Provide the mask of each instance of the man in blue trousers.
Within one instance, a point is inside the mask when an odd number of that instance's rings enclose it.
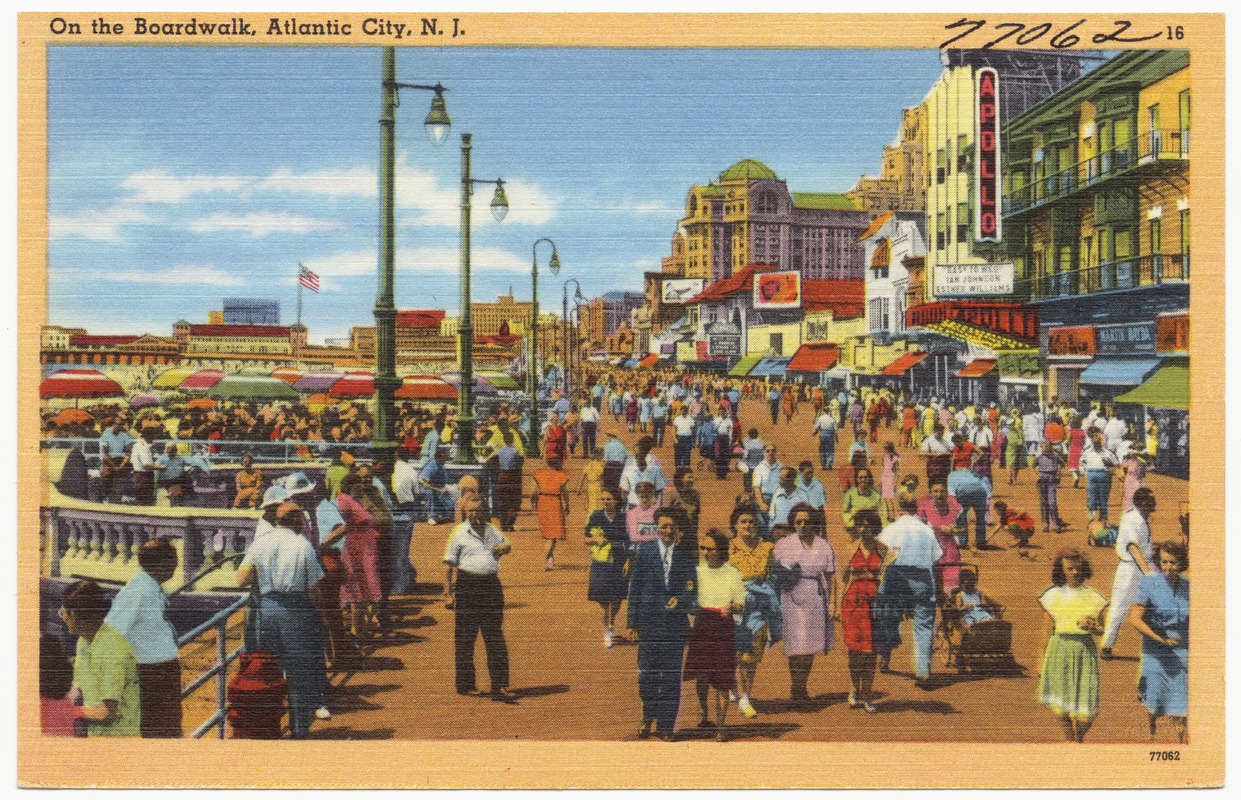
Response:
[[[957,523],[959,528],[958,541],[959,546],[968,549],[968,516],[972,508],[975,516],[975,547],[980,550],[987,549],[986,536],[987,526],[986,521],[989,505],[989,492],[985,481],[970,469],[962,467],[953,470],[947,477],[947,490],[963,507]],[[971,462],[977,461],[979,455],[975,453]]]
[[[680,702],[682,661],[690,628],[689,615],[694,609],[696,598],[696,559],[677,545],[681,535],[681,522],[676,511],[661,510],[656,517],[660,539],[639,544],[633,561],[628,599],[628,626],[639,633],[637,661],[639,689],[643,710],[639,738],[648,738],[655,722],[659,738],[672,742]]]

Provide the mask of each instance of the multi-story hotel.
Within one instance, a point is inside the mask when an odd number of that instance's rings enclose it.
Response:
[[[719,181],[692,187],[687,196],[685,216],[678,224],[678,235],[683,236],[684,252],[680,252],[681,241],[674,235],[672,252],[663,270],[680,274],[712,282],[726,278],[752,262],[800,272],[805,279],[862,279],[862,251],[857,239],[868,225],[869,216],[843,194],[790,192],[785,181],[764,163],[747,159],[733,165],[719,175]]]

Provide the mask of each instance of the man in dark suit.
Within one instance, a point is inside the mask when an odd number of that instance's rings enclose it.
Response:
[[[661,739],[672,741],[680,701],[682,663],[689,630],[689,614],[694,608],[696,600],[696,565],[694,557],[676,546],[681,536],[682,523],[676,511],[661,508],[656,517],[660,539],[639,544],[632,563],[628,607],[628,626],[639,633],[638,656],[638,680],[644,715],[638,737],[647,738],[655,721]]]

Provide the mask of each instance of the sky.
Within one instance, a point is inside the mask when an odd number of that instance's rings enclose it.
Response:
[[[588,298],[616,289],[641,290],[643,271],[657,270],[669,247],[690,186],[707,182],[741,158],[767,163],[796,192],[844,192],[863,174],[877,175],[882,148],[898,136],[902,109],[920,103],[941,72],[937,51],[461,48],[397,48],[398,82],[444,84],[453,129],[445,143],[433,147],[422,129],[432,94],[402,89],[397,119],[396,307],[459,310],[461,132],[473,133],[473,177],[504,179],[512,211],[499,223],[489,213],[492,188],[476,187],[472,228],[473,300],[492,301],[511,287],[519,300],[530,297],[531,245],[542,236],[555,241],[563,268],[557,278],[546,273],[549,249],[540,245],[540,305],[559,313],[563,280],[576,277]],[[313,343],[347,335],[351,326],[372,324],[377,282],[379,124],[382,48],[269,48],[53,47],[49,49],[49,322],[104,333],[169,335],[177,319],[204,323],[226,296],[279,299],[282,325],[295,322],[298,262],[320,275],[321,293],[304,292],[303,319]]]

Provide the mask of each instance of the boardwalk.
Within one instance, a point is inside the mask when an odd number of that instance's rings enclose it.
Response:
[[[514,701],[457,696],[452,679],[452,612],[444,608],[442,548],[450,527],[417,525],[413,550],[420,581],[417,594],[394,601],[401,618],[362,669],[332,676],[332,721],[314,723],[312,739],[401,739],[635,740],[639,716],[634,646],[622,643],[605,650],[598,606],[585,600],[589,554],[580,541],[585,497],[574,495],[569,540],[558,546],[556,570],[544,571],[544,546],[530,513],[523,513],[513,538],[514,552],[501,566],[507,601],[505,628],[511,655]],[[1046,633],[1036,598],[1049,583],[1051,553],[1061,545],[1084,545],[1085,488],[1073,490],[1068,477],[1061,488],[1061,512],[1072,527],[1063,535],[1037,533],[1031,561],[1013,551],[967,552],[964,560],[980,565],[982,589],[1005,605],[1014,624],[1014,652],[1025,676],[974,678],[945,671],[943,651],[936,651],[933,668],[937,676],[929,691],[913,686],[909,643],[893,653],[893,674],[876,676],[879,714],[872,716],[847,707],[848,677],[842,648],[816,659],[809,687],[815,702],[808,712],[787,706],[788,674],[782,648],[774,646],[758,671],[753,697],[760,716],[749,722],[734,707],[729,714],[732,738],[740,740],[821,741],[1062,741],[1058,723],[1035,699],[1039,667]],[[1102,663],[1102,709],[1089,741],[1145,741],[1146,715],[1136,698],[1139,636],[1127,628],[1116,645],[1117,660]],[[783,464],[808,458],[810,407],[805,404],[791,426],[772,426],[763,406],[744,400],[741,421],[781,447]],[[705,467],[695,470],[704,495],[702,529],[725,526],[741,481],[738,473],[719,483]],[[1178,501],[1186,499],[1186,482],[1153,474],[1147,482],[1160,502],[1152,521],[1156,541],[1176,535]],[[1015,488],[997,467],[996,495],[1014,508],[1038,514],[1033,470],[1024,470]],[[853,553],[839,523],[839,494],[834,475],[828,478],[829,537],[840,560]],[[1111,550],[1088,549],[1096,573],[1091,584],[1108,595],[1116,560]],[[698,714],[691,684],[686,686],[679,725],[687,738],[695,738]],[[903,449],[903,472],[923,472],[922,459]],[[576,487],[583,461],[570,459],[571,487]],[[672,462],[671,445],[655,452],[667,466]],[[480,689],[488,687],[479,643]],[[1171,739],[1171,727],[1161,727],[1161,738]],[[881,431],[881,437],[896,437],[896,428]],[[630,446],[637,437],[625,431],[622,436]],[[1121,494],[1117,485],[1111,500],[1118,505]],[[606,413],[604,430],[614,426]]]

